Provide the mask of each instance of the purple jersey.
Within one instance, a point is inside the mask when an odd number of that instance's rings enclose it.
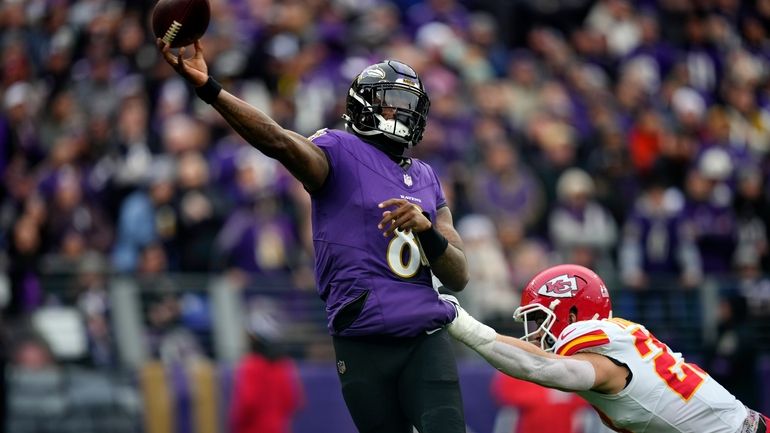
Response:
[[[384,210],[377,207],[379,203],[392,198],[403,198],[419,206],[435,220],[436,210],[447,204],[437,177],[428,164],[416,160],[405,170],[384,153],[351,134],[336,130],[321,130],[310,139],[325,151],[330,165],[330,172],[323,187],[312,194],[312,218],[315,253],[316,278],[320,297],[325,301],[329,330],[333,335],[350,336],[375,335],[412,336],[441,327],[455,318],[453,308],[440,300],[432,286],[430,269],[422,263],[412,234],[385,238],[378,226]],[[366,301],[356,320],[345,329],[337,330],[332,325],[336,314],[345,306],[364,297]]]

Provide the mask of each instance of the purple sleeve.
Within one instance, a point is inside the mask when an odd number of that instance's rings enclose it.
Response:
[[[434,184],[434,188],[436,196],[436,210],[449,205],[448,204],[445,196],[439,179],[435,172],[432,168],[429,168],[435,181]]]
[[[321,148],[326,154],[330,164],[330,166],[334,166],[338,159],[340,143],[340,140],[338,136],[325,128],[317,131],[316,133],[309,137],[309,140]]]
[[[308,138],[308,139],[324,151],[329,164],[329,173],[322,189],[328,189],[326,186],[332,183],[335,177],[335,167],[339,167],[341,160],[340,154],[341,152],[341,141],[339,136],[333,132],[325,128],[323,128]]]

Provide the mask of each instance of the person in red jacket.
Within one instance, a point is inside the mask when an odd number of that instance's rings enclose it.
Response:
[[[574,394],[544,387],[531,382],[517,379],[498,372],[493,379],[491,386],[491,393],[498,406],[505,408],[509,407],[515,409],[517,414],[515,426],[511,426],[511,430],[505,430],[512,433],[540,433],[544,432],[555,433],[581,433],[581,427],[580,418],[581,412],[590,408],[586,401]]]
[[[259,313],[251,315],[247,327],[251,350],[240,360],[235,373],[230,414],[230,432],[235,433],[290,433],[293,415],[304,405],[304,389],[299,377],[295,363],[281,349],[278,340],[277,322],[268,314]]]

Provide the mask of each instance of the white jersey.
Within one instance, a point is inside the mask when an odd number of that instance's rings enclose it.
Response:
[[[555,350],[557,354],[568,356],[580,352],[590,352],[604,355],[627,366],[633,375],[627,387],[617,394],[611,395],[588,391],[578,393],[595,408],[606,425],[616,431],[626,433],[735,433],[741,428],[748,412],[744,405],[696,365],[686,363],[680,353],[676,353],[658,340],[641,325],[618,318],[576,322],[565,328],[556,342]]]

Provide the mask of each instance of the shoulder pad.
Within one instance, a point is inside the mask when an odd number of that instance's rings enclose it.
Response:
[[[564,356],[568,356],[588,348],[604,345],[610,343],[610,338],[605,331],[603,322],[599,320],[589,320],[574,323],[566,327],[559,336],[555,346],[555,353]]]

